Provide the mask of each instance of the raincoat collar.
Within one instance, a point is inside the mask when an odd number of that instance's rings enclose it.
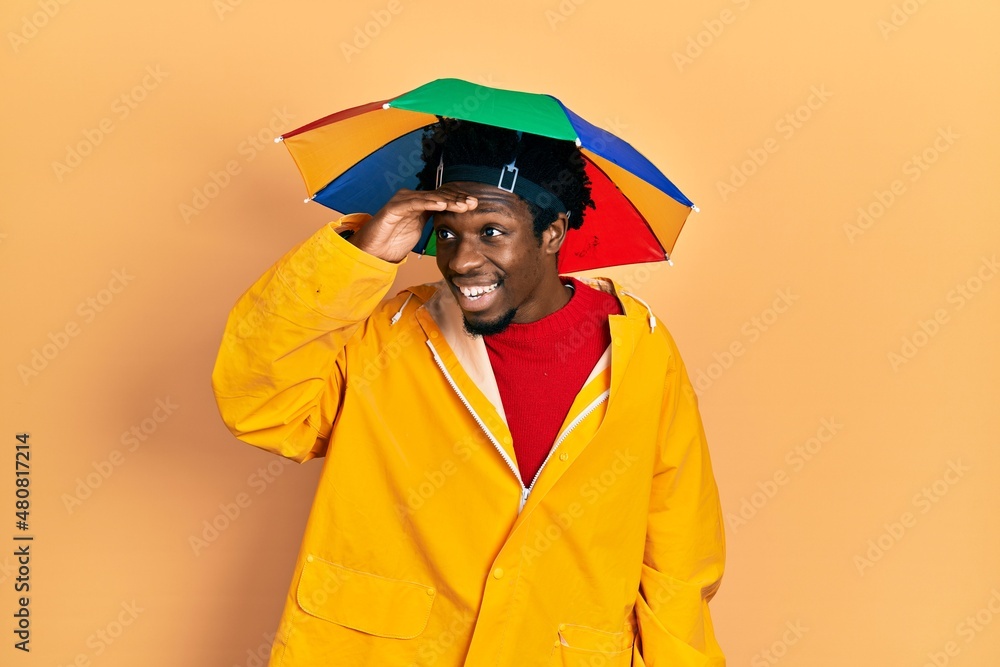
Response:
[[[445,359],[457,363],[492,406],[497,416],[506,428],[507,422],[497,384],[482,336],[469,336],[464,329],[461,309],[454,295],[443,278],[436,282],[405,288],[410,294],[393,317],[393,323],[402,317],[410,298],[415,295],[424,302],[413,311],[428,339],[440,351],[439,337],[446,341],[453,360]],[[615,296],[621,304],[623,315],[609,315],[612,342],[587,379],[587,384],[608,365],[612,365],[613,371],[610,389],[613,395],[638,336],[655,331],[656,319],[647,303],[622,287],[613,279],[605,277],[578,277],[581,281],[593,288]]]

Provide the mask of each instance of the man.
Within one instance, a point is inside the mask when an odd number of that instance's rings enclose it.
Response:
[[[593,206],[582,157],[574,143],[441,118],[425,132],[420,188],[399,190],[375,215],[351,214],[325,226],[286,254],[240,297],[229,317],[212,379],[221,415],[236,438],[299,462],[326,457],[271,656],[270,667],[349,666],[725,666],[707,607],[722,578],[725,545],[719,499],[694,392],[674,340],[643,301],[607,278],[578,279],[557,274],[557,254],[568,230],[584,224],[584,207]],[[441,281],[407,288],[382,302],[431,215]]]

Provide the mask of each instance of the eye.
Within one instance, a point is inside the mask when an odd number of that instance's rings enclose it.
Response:
[[[494,237],[498,236],[503,234],[503,232],[497,228],[495,227],[488,227],[484,229],[484,233],[491,231],[496,232],[496,234]]]
[[[439,228],[437,231],[437,238],[443,240],[449,238],[445,236],[451,234],[450,230],[443,228]]]

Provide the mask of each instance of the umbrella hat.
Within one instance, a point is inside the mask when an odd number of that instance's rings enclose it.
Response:
[[[418,189],[417,173],[423,169],[422,144],[424,129],[438,122],[438,116],[459,119],[574,142],[583,156],[595,208],[586,212],[582,227],[568,231],[559,255],[560,274],[631,263],[667,261],[690,211],[696,207],[656,166],[621,138],[584,120],[551,95],[493,88],[454,78],[437,79],[401,95],[340,111],[288,132],[275,141],[284,141],[304,180],[310,199],[339,212],[364,212],[374,215],[401,188]],[[434,255],[435,248],[430,219],[413,252]]]

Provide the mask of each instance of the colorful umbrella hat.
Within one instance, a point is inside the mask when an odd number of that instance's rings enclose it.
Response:
[[[421,140],[424,128],[437,122],[437,116],[455,118],[575,142],[585,159],[595,209],[586,211],[581,229],[569,229],[558,257],[560,274],[626,264],[667,261],[690,211],[698,209],[662,172],[627,142],[581,118],[553,96],[487,87],[459,79],[447,78],[433,81],[399,96],[347,109],[302,126],[275,139],[284,142],[303,177],[310,199],[341,213],[366,212],[374,216],[399,188],[418,189],[417,173],[423,168]],[[430,219],[413,251],[419,254],[436,254]]]

